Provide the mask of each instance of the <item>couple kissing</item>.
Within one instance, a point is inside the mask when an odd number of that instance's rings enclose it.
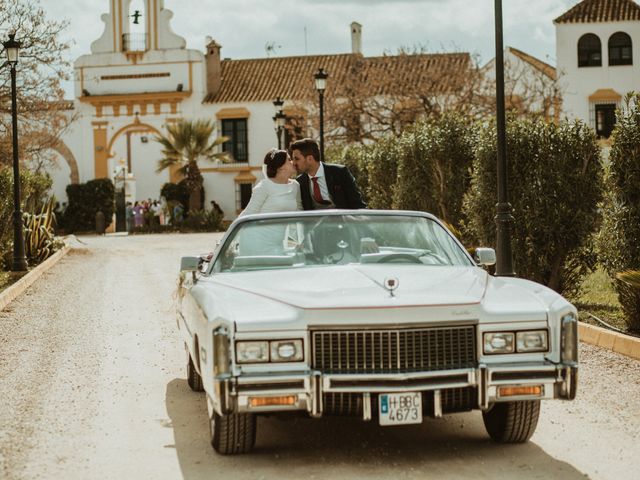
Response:
[[[352,174],[345,165],[327,164],[321,161],[318,143],[312,139],[307,138],[293,142],[289,148],[291,155],[285,150],[272,150],[265,156],[263,170],[265,177],[253,188],[251,199],[241,216],[250,214],[335,208],[340,209],[361,209],[366,207],[359,189]],[[295,181],[291,178],[297,171],[298,175]]]

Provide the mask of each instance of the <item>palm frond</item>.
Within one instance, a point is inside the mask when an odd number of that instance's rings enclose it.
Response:
[[[635,288],[640,289],[640,270],[626,270],[628,271],[623,271],[616,274],[616,278],[621,281]]]

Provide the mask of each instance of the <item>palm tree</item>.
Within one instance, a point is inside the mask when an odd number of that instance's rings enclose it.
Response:
[[[208,120],[201,120],[191,121],[185,120],[166,126],[168,135],[158,135],[154,139],[161,144],[163,148],[162,153],[164,157],[158,162],[157,173],[171,167],[180,166],[178,172],[182,174],[186,181],[190,193],[189,202],[189,211],[201,209],[201,191],[203,183],[203,178],[198,164],[198,160],[223,161],[228,161],[229,157],[226,152],[216,152],[217,147],[229,139],[225,137],[216,137],[212,139],[212,135],[215,129],[215,124]]]

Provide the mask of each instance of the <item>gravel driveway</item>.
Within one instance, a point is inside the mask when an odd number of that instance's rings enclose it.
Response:
[[[274,418],[260,418],[256,452],[246,456],[220,457],[210,448],[204,396],[190,391],[185,381],[185,355],[176,329],[172,296],[181,255],[208,251],[215,244],[217,234],[124,236],[120,237],[83,237],[86,248],[68,255],[22,296],[0,314],[0,479],[240,479],[441,478],[637,479],[640,471],[640,362],[583,344],[579,397],[575,402],[544,402],[540,422],[530,444],[501,446],[489,441],[478,412],[427,420],[420,426],[385,428],[351,419],[300,419],[285,421]]]

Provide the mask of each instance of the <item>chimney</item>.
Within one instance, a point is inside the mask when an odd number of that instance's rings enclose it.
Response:
[[[205,57],[206,73],[206,79],[207,95],[214,95],[218,93],[221,87],[221,59],[220,55],[221,45],[210,37],[206,37],[206,53]]]
[[[362,25],[354,21],[350,24],[351,29],[351,33],[352,53],[355,54],[362,54]]]

